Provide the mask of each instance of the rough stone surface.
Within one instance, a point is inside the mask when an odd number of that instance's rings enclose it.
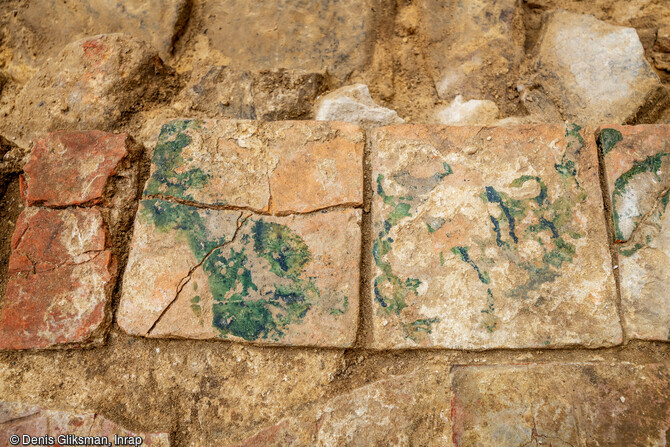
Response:
[[[318,72],[326,70],[338,79],[345,80],[352,71],[363,68],[371,53],[373,17],[375,1],[367,0],[321,0],[313,2],[288,2],[280,0],[259,3],[242,0],[225,0],[204,3],[199,18],[202,27],[207,29],[206,44],[212,52],[218,53],[221,59],[227,59],[236,66],[254,70],[292,68]]]
[[[600,146],[604,157],[607,192],[611,201],[611,216],[613,225],[615,245],[618,252],[623,314],[628,337],[657,340],[670,340],[670,292],[667,286],[670,280],[670,219],[666,211],[670,188],[670,125],[650,125],[632,127],[624,126],[607,127],[600,130]]]
[[[656,43],[659,50],[663,52],[670,53],[670,25],[668,25],[658,29]]]
[[[515,0],[505,0],[493,2],[485,0],[472,0],[465,2],[455,2],[440,0],[428,0],[422,2],[422,19],[420,23],[427,42],[427,58],[439,98],[451,99],[460,93],[466,97],[483,98],[492,98],[496,95],[504,95],[507,81],[516,81],[515,73],[523,55],[523,35],[516,31],[521,22],[520,9]]]
[[[105,249],[106,241],[106,232],[100,211],[96,209],[78,209],[50,210],[30,207],[24,210],[19,217],[12,241],[12,252],[9,262],[9,280],[0,318],[0,349],[22,349],[55,347],[61,345],[81,345],[99,343],[104,335],[108,321],[107,315],[116,272],[116,263],[110,251]]]
[[[536,66],[538,81],[563,113],[564,119],[584,124],[599,125],[605,123],[620,124],[633,119],[655,114],[655,107],[663,105],[667,95],[654,71],[644,57],[644,50],[635,29],[611,25],[590,16],[560,10],[548,14],[540,41]]]
[[[129,261],[124,278],[123,293],[117,320],[122,329],[131,334],[155,337],[218,338],[274,344],[350,347],[355,338],[358,314],[360,243],[360,210],[338,210],[301,216],[277,217],[245,214],[239,211],[202,209],[153,199],[142,201],[138,213]]]
[[[274,446],[278,447],[319,446],[403,446],[407,445],[444,446],[451,442],[448,414],[450,408],[448,385],[439,371],[431,371],[426,374],[411,373],[382,380],[361,387],[332,399],[296,417],[287,418],[230,447]]]
[[[322,123],[302,121],[265,123],[238,121],[225,121],[177,120],[164,126],[153,154],[151,175],[144,192],[145,196],[157,195],[201,204],[242,207],[257,211],[268,211],[278,214],[312,211],[338,205],[362,205],[363,159],[364,136],[357,126],[341,123]]]
[[[436,122],[440,124],[451,125],[489,125],[495,123],[499,116],[499,110],[493,101],[485,100],[469,100],[464,103],[462,95],[458,95],[449,105],[440,109],[436,114]]]
[[[563,447],[588,445],[635,446],[666,446],[670,408],[670,373],[666,365],[653,364],[637,366],[626,363],[611,364],[595,363],[470,366],[457,366],[452,369],[451,382],[453,396],[451,408],[454,446],[505,446],[542,445]]]
[[[139,148],[127,134],[114,134],[97,131],[81,131],[79,132],[60,132],[49,134],[37,141],[22,175],[22,194],[27,205],[62,206],[102,203],[105,190],[110,187],[113,176],[127,170],[122,161],[138,152]]]
[[[32,62],[39,66],[50,56],[54,56],[66,45],[73,41],[89,36],[104,33],[125,33],[150,44],[159,51],[163,59],[170,54],[176,36],[182,29],[187,19],[190,7],[190,0],[127,0],[123,2],[112,2],[104,0],[83,0],[75,2],[56,2],[48,0],[29,1],[17,11],[16,18],[10,22],[10,31],[15,39],[42,39],[43,51],[38,54],[25,54],[27,62]],[[27,50],[19,42],[16,49],[21,53]]]
[[[355,84],[331,92],[319,99],[315,107],[315,119],[322,121],[340,121],[347,122],[369,127],[403,123],[403,119],[399,117],[395,111],[380,106],[375,103],[371,97],[367,86],[363,84]]]
[[[494,128],[405,125],[378,129],[372,133],[373,182],[373,261],[375,265],[369,293],[373,304],[374,348],[437,347],[464,349],[555,347],[570,345],[607,346],[620,343],[622,335],[615,302],[616,295],[599,183],[597,155],[594,136],[574,125],[568,127],[548,125]]]
[[[10,446],[10,437],[14,435],[36,437],[42,437],[43,442],[50,437],[59,445],[63,442],[72,441],[66,438],[59,442],[58,437],[69,435],[80,437],[90,436],[95,437],[107,437],[110,445],[114,445],[115,435],[122,437],[142,437],[143,441],[142,445],[159,446],[166,447],[170,445],[168,433],[139,433],[130,431],[98,414],[66,411],[47,410],[35,405],[17,402],[0,401],[0,446]],[[38,440],[38,445],[53,445],[49,442],[40,444]]]
[[[66,46],[55,59],[41,68],[15,98],[13,111],[2,126],[19,142],[27,146],[34,134],[54,130],[86,130],[91,129],[110,130],[128,113],[132,111],[142,102],[150,102],[158,97],[160,88],[163,95],[169,91],[170,85],[165,76],[167,72],[156,52],[143,42],[123,34],[105,34],[73,42]]]
[[[242,71],[225,66],[193,68],[189,84],[179,95],[173,105],[176,110],[190,116],[201,114],[209,118],[277,120],[303,119],[310,116],[316,97],[326,89],[326,76],[321,73],[310,73],[297,70],[269,70],[257,72]]]

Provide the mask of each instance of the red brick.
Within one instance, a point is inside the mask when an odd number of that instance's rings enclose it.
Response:
[[[104,191],[110,180],[117,172],[121,161],[131,153],[135,146],[128,134],[115,134],[98,131],[54,132],[37,141],[30,158],[24,169],[24,174],[21,179],[22,194],[27,205],[61,206],[102,203]]]
[[[54,347],[60,345],[78,345],[94,343],[100,340],[106,329],[109,303],[116,273],[116,262],[111,252],[105,249],[107,235],[100,211],[96,208],[55,210],[27,208],[19,217],[13,239],[9,267],[10,276],[0,318],[0,349],[22,349]]]

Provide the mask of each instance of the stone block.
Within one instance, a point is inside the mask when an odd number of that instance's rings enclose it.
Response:
[[[599,180],[597,151],[593,134],[576,126],[545,125],[495,128],[406,125],[378,129],[371,134],[374,192],[372,203],[373,278],[369,292],[373,305],[373,347],[379,349],[425,347],[468,349],[558,347],[577,345],[591,347],[616,345],[623,340],[616,305],[616,293]]]
[[[563,447],[589,445],[636,446],[665,446],[670,414],[670,374],[666,365],[654,364],[645,365],[590,363],[559,363],[554,364],[464,366],[453,367],[451,372],[453,445],[462,447],[476,445],[501,446],[542,445]]]

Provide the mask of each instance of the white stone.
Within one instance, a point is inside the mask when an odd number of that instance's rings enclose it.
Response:
[[[497,119],[499,115],[499,109],[493,101],[487,100],[471,100],[463,102],[463,96],[459,95],[449,105],[439,110],[435,116],[437,122],[441,124],[456,125],[489,125],[494,123]]]
[[[665,96],[658,77],[644,57],[644,50],[635,29],[608,24],[590,16],[558,10],[547,16],[540,43],[536,64],[540,83],[547,94],[555,100],[565,119],[583,124],[621,123],[633,116],[644,106]],[[657,96],[654,100],[650,95]]]
[[[322,121],[342,121],[370,127],[404,123],[403,119],[399,117],[395,111],[377,105],[373,100],[369,92],[368,86],[364,84],[354,84],[354,85],[343,87],[321,97],[317,102],[315,108],[315,119]]]

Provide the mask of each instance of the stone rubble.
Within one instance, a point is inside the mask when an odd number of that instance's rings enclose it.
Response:
[[[360,125],[366,127],[373,127],[393,124],[404,123],[403,119],[399,117],[395,111],[377,105],[373,100],[366,84],[356,84],[349,86],[343,87],[329,93],[318,99],[315,108],[314,116],[316,120],[323,121],[341,121]]]
[[[668,95],[659,78],[644,57],[644,50],[635,29],[612,25],[598,20],[592,16],[557,10],[547,14],[538,46],[536,73],[537,81],[562,112],[564,119],[584,125],[596,126],[605,123],[622,124],[631,120],[653,116],[663,104],[667,104]]]
[[[499,114],[499,110],[493,101],[487,100],[469,100],[464,102],[462,96],[458,95],[449,105],[442,108],[437,111],[435,116],[437,124],[452,125],[492,125],[498,120]]]
[[[13,107],[7,119],[0,123],[0,128],[18,144],[29,148],[34,137],[40,133],[58,130],[113,130],[123,118],[143,101],[149,103],[168,93],[171,87],[167,69],[155,51],[145,43],[124,34],[105,34],[69,43],[51,62],[44,65],[16,96]]]

